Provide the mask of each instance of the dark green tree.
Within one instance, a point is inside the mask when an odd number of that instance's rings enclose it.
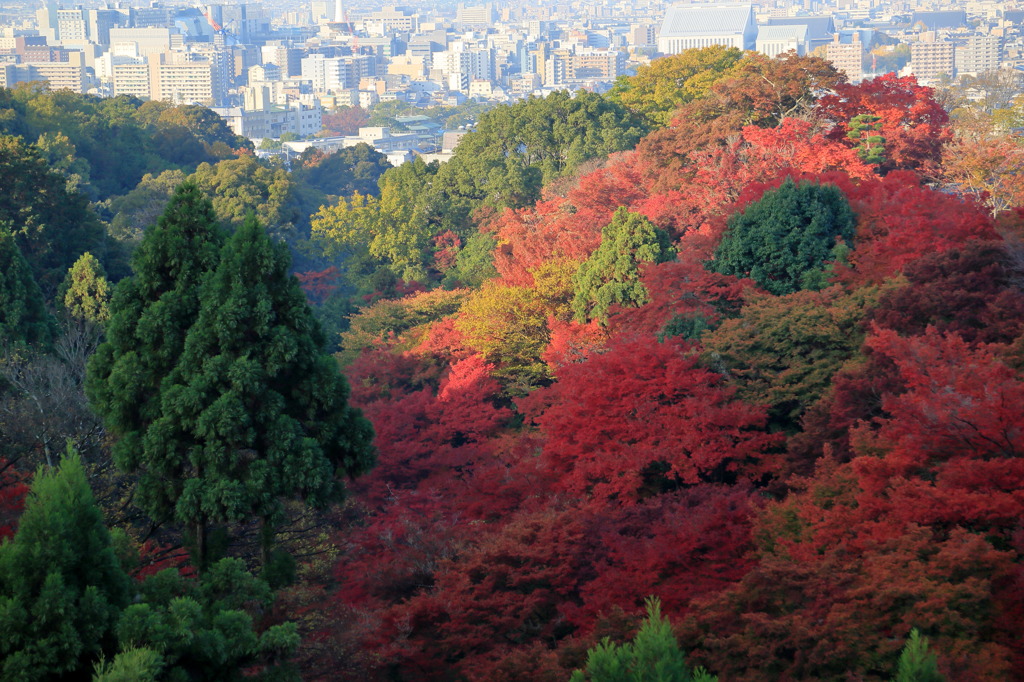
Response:
[[[623,306],[641,306],[649,300],[649,293],[641,281],[639,269],[641,263],[662,263],[676,257],[669,235],[655,226],[642,215],[630,212],[624,207],[619,207],[608,225],[602,229],[602,239],[599,248],[581,265],[574,278],[575,294],[572,305],[577,321],[584,322],[588,319],[597,319],[606,323],[610,306],[616,304]]]
[[[763,197],[729,219],[727,230],[708,268],[719,273],[751,278],[760,286],[777,296],[804,289],[818,290],[827,285],[827,264],[842,258],[853,239],[857,219],[838,187],[802,181],[796,184],[788,177],[779,188],[765,192]]]
[[[108,677],[98,676],[100,680],[138,679],[114,674],[140,669],[149,673],[152,679],[197,682],[230,682],[249,678],[243,671],[254,666],[264,667],[263,679],[298,680],[288,661],[300,642],[293,622],[274,626],[259,634],[255,631],[252,613],[270,606],[273,594],[267,584],[251,575],[240,559],[223,559],[210,567],[199,579],[185,578],[175,569],[166,569],[143,582],[139,603],[129,606],[123,613],[117,628],[117,636],[123,650],[103,672]]]
[[[585,669],[575,671],[569,682],[717,682],[717,678],[702,668],[690,669],[676,639],[670,622],[661,615],[660,601],[651,597],[647,602],[647,617],[632,642],[618,645],[606,638],[594,648],[589,650]]]
[[[55,331],[54,322],[46,310],[43,296],[22,253],[10,231],[0,221],[0,342],[11,343],[46,343],[53,338]]]
[[[363,473],[373,463],[372,429],[368,421],[347,404],[348,387],[333,358],[322,353],[323,336],[295,278],[289,275],[290,258],[286,246],[273,243],[251,215],[226,244],[220,264],[201,289],[202,303],[197,323],[191,327],[177,368],[162,390],[162,414],[147,434],[144,449],[162,464],[158,471],[163,478],[184,482],[167,500],[174,503],[176,519],[196,529],[197,553],[202,562],[203,533],[209,522],[235,522],[258,515],[268,531],[281,513],[283,499],[298,498],[320,507],[338,498],[343,489],[339,476]]]
[[[296,182],[307,184],[326,195],[341,196],[349,196],[356,192],[365,195],[379,195],[378,182],[382,174],[392,167],[386,156],[363,142],[352,147],[347,147],[327,155],[312,147],[302,153],[298,161],[300,165],[292,174]]]
[[[66,177],[59,172],[51,170],[39,149],[33,145],[27,145],[19,138],[0,136],[0,176],[3,180],[3,189],[0,193],[0,222],[7,223],[32,270],[34,277],[48,296],[52,296],[68,269],[84,251],[101,253],[105,246],[106,238],[104,228],[89,206],[88,199],[79,192],[68,192]]]
[[[70,448],[58,469],[39,468],[15,537],[0,547],[0,679],[29,681],[82,678],[104,652],[113,652],[114,632],[121,610],[129,603],[129,579],[118,561],[78,455]]]
[[[155,227],[149,229],[132,258],[133,275],[118,284],[111,303],[111,318],[107,328],[107,339],[89,361],[85,390],[94,409],[103,420],[109,434],[114,437],[113,455],[116,464],[125,472],[139,473],[136,502],[158,521],[172,516],[183,485],[180,464],[165,460],[166,452],[158,438],[147,438],[147,431],[162,414],[162,387],[177,364],[185,348],[185,337],[199,316],[199,286],[217,265],[223,238],[210,203],[194,184],[181,184]]]
[[[893,682],[945,682],[946,678],[939,672],[936,657],[929,649],[928,639],[921,636],[919,631],[916,628],[912,629],[907,642],[899,658],[896,676],[893,678]]]

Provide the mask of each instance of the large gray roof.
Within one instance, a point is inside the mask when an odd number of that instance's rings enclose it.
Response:
[[[717,35],[742,34],[752,20],[752,6],[748,4],[744,5],[712,5],[694,5],[672,6],[667,11],[660,34],[661,38],[670,37],[700,35]]]
[[[966,26],[966,12],[963,10],[945,10],[941,11],[914,11],[912,18],[912,24],[922,23],[929,29],[933,30],[941,28],[955,28]]]
[[[832,35],[836,32],[835,26],[831,16],[816,16],[814,17],[770,17],[768,21],[768,26],[806,26],[808,31],[807,36],[809,40],[830,40]]]
[[[807,39],[808,27],[802,24],[800,25],[782,25],[776,26],[770,25],[764,26],[760,26],[757,38],[760,41],[785,40],[794,38],[800,41],[804,41]]]

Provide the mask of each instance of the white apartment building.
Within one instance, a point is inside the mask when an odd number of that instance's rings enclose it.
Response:
[[[149,99],[151,95],[151,87],[150,66],[144,60],[128,61],[112,64],[113,91],[115,96],[124,95],[134,96],[143,99]]]
[[[955,68],[958,75],[975,75],[999,69],[1001,65],[1002,49],[1002,39],[997,36],[979,36],[967,37],[963,44],[956,45],[955,52]]]
[[[165,54],[161,59],[150,64],[150,73],[151,81],[150,90],[152,99],[168,101],[177,104],[197,103],[209,106],[216,104],[218,98],[215,89],[216,81],[213,62],[205,61],[163,61],[170,56]]]

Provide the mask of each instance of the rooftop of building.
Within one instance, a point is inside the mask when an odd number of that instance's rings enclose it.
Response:
[[[676,5],[668,9],[660,32],[661,37],[700,35],[717,35],[743,33],[745,29],[753,20],[752,4],[725,4],[717,5],[709,4],[707,5]]]

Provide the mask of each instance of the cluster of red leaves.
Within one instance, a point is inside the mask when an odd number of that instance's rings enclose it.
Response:
[[[981,204],[925,186],[947,133],[943,114],[926,87],[893,77],[837,88],[804,119],[788,118],[807,86],[829,75],[793,62],[779,66],[780,85],[767,87],[763,71],[777,67],[752,60],[738,80],[715,88],[716,103],[735,102],[758,126],[701,103],[702,120],[683,121],[530,208],[488,217],[500,280],[505,286],[535,287],[534,273],[553,259],[583,261],[600,243],[601,228],[619,205],[640,212],[676,237],[680,258],[642,271],[651,301],[638,309],[614,310],[608,325],[572,323],[552,312],[543,360],[553,380],[513,404],[485,360],[466,349],[454,317],[435,322],[407,351],[367,350],[349,367],[353,400],[376,425],[378,469],[353,485],[357,502],[325,604],[343,604],[352,628],[319,630],[318,646],[337,636],[339,651],[362,651],[359,676],[368,679],[560,680],[583,662],[586,648],[601,636],[628,637],[645,597],[656,594],[678,627],[690,658],[730,680],[887,679],[909,629],[917,627],[930,637],[950,680],[1007,680],[1024,667],[1024,645],[1014,626],[1024,614],[1024,465],[1024,383],[1010,363],[1024,335],[1024,297],[1005,244]],[[806,395],[786,433],[768,429],[766,414],[781,406],[746,403],[759,376],[726,370],[694,339],[672,338],[675,329],[740,325],[753,302],[767,299],[752,282],[705,270],[730,217],[788,178],[836,184],[859,217],[854,248],[845,264],[836,264],[833,289],[802,298],[856,302],[820,312],[842,318],[856,340],[830,349],[828,375]],[[888,161],[880,170],[863,164],[844,132],[850,119],[863,112],[881,117]],[[800,338],[830,338],[818,329],[796,328],[822,316],[793,316],[790,334]],[[779,376],[797,375],[805,356],[778,357]],[[783,349],[801,345],[777,338],[762,346]],[[778,314],[806,309],[779,299]]]
[[[332,266],[320,271],[315,271],[296,273],[297,278],[310,303],[317,305],[324,303],[340,286],[341,272],[337,267]]]
[[[854,117],[864,114],[877,116],[881,125],[880,134],[885,140],[886,161],[882,165],[882,172],[901,169],[915,171],[926,176],[935,175],[941,161],[943,145],[953,139],[948,124],[949,118],[946,112],[934,98],[932,89],[918,84],[914,76],[899,77],[894,74],[888,74],[854,85],[844,84],[837,86],[834,93],[822,97],[818,103],[818,114],[833,126],[829,138],[851,146],[857,143],[847,138],[848,124]]]
[[[25,496],[28,492],[27,477],[17,470],[13,468],[8,461],[0,457],[0,541],[13,536],[17,528],[17,520],[23,508]]]

